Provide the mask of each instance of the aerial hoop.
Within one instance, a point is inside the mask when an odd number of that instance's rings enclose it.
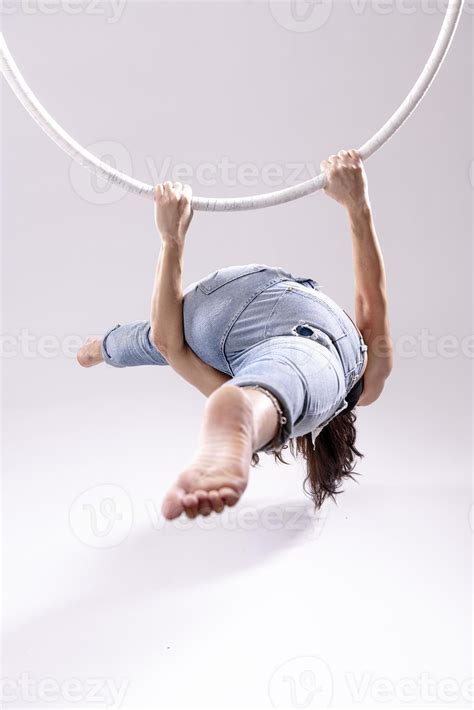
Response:
[[[50,138],[74,160],[94,173],[129,192],[153,199],[154,187],[124,174],[105,163],[84,148],[68,134],[61,127],[44,108],[28,86],[16,64],[7,46],[2,33],[0,33],[0,59],[2,72],[13,91],[23,106]],[[465,0],[450,0],[437,40],[425,66],[413,87],[403,102],[391,117],[378,132],[358,149],[362,159],[366,160],[388,141],[409,117],[421,101],[431,85],[448,51],[456,30]],[[234,211],[264,208],[285,203],[313,193],[325,186],[325,177],[323,173],[295,186],[255,196],[228,198],[209,198],[193,196],[192,205],[195,210],[216,211]]]

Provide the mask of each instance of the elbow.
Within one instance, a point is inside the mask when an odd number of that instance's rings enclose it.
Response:
[[[388,378],[393,370],[394,356],[394,350],[393,341],[387,327],[374,330],[380,334],[375,335],[370,330],[362,331],[364,338],[368,344],[368,355],[372,370],[377,373],[377,376],[384,380]]]
[[[185,350],[185,345],[176,345],[162,339],[153,336],[152,331],[150,334],[150,341],[153,346],[168,363],[170,364],[179,359],[183,354]]]
[[[167,343],[157,340],[151,340],[153,346],[164,359],[169,363],[173,357],[174,352],[172,347]]]
[[[158,337],[156,333],[155,334],[152,327],[149,334],[149,340],[152,345],[164,358],[168,360],[168,357],[170,353],[171,348],[169,343]]]
[[[390,376],[392,372],[393,368],[393,358],[391,353],[384,358],[383,358],[378,361],[374,371],[378,380],[384,386],[385,382]]]
[[[368,293],[358,293],[355,298],[356,306],[359,316],[360,324],[358,323],[359,327],[371,328],[375,324],[384,322],[387,316],[388,306],[385,290],[381,285],[373,291]]]
[[[393,352],[391,348],[385,359],[381,361],[380,368],[380,374],[381,378],[385,381],[389,377],[392,372],[393,368]]]

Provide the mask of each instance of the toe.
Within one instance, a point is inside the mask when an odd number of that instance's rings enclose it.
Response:
[[[204,516],[208,516],[212,511],[212,506],[210,502],[208,492],[202,490],[198,490],[195,494],[199,502],[199,508],[198,513]]]
[[[225,505],[231,507],[235,505],[239,500],[240,496],[236,491],[229,487],[224,487],[219,490],[220,496]]]
[[[209,497],[209,501],[212,507],[213,511],[217,513],[221,513],[225,507],[222,499],[218,491],[210,491],[208,497]]]
[[[183,504],[183,500],[185,493],[183,489],[176,486],[168,493],[163,502],[162,507],[162,512],[165,518],[169,520],[172,520],[180,516],[184,509]]]
[[[183,505],[185,514],[190,518],[194,518],[197,516],[199,507],[199,502],[197,498],[194,494],[186,494],[183,499]]]

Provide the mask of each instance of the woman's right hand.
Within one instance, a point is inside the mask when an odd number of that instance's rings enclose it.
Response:
[[[187,231],[193,216],[191,204],[192,191],[189,185],[183,185],[178,182],[173,183],[169,182],[156,185],[155,192],[155,220],[156,226],[164,242],[183,242]]]
[[[328,181],[324,192],[350,211],[363,208],[369,205],[368,184],[366,175],[361,158],[356,150],[340,151],[337,155],[333,155],[321,163],[321,169],[325,174]]]

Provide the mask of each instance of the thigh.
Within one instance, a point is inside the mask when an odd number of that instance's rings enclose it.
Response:
[[[230,382],[239,386],[258,384],[268,389],[278,398],[288,421],[287,426],[287,437],[301,436],[324,424],[339,409],[345,405],[345,381],[344,372],[338,357],[324,346],[314,340],[289,336],[279,336],[265,340],[232,358],[232,368],[234,372],[234,379]]]
[[[183,310],[185,338],[188,344],[199,357],[208,364],[228,374],[232,374],[224,350],[227,337],[237,321],[241,321],[242,314],[257,296],[273,284],[288,278],[287,272],[278,267],[271,267],[260,264],[249,264],[223,268],[210,274],[200,281],[190,285],[185,291]]]
[[[244,350],[261,341],[271,338],[293,336],[298,340],[309,339],[318,343],[327,349],[331,358],[336,357],[344,371],[346,388],[350,389],[363,361],[363,356],[359,334],[353,323],[344,311],[329,297],[318,289],[312,288],[296,281],[286,280],[273,285],[258,296],[241,315],[230,332],[225,344],[225,352],[230,362],[240,349]]]

